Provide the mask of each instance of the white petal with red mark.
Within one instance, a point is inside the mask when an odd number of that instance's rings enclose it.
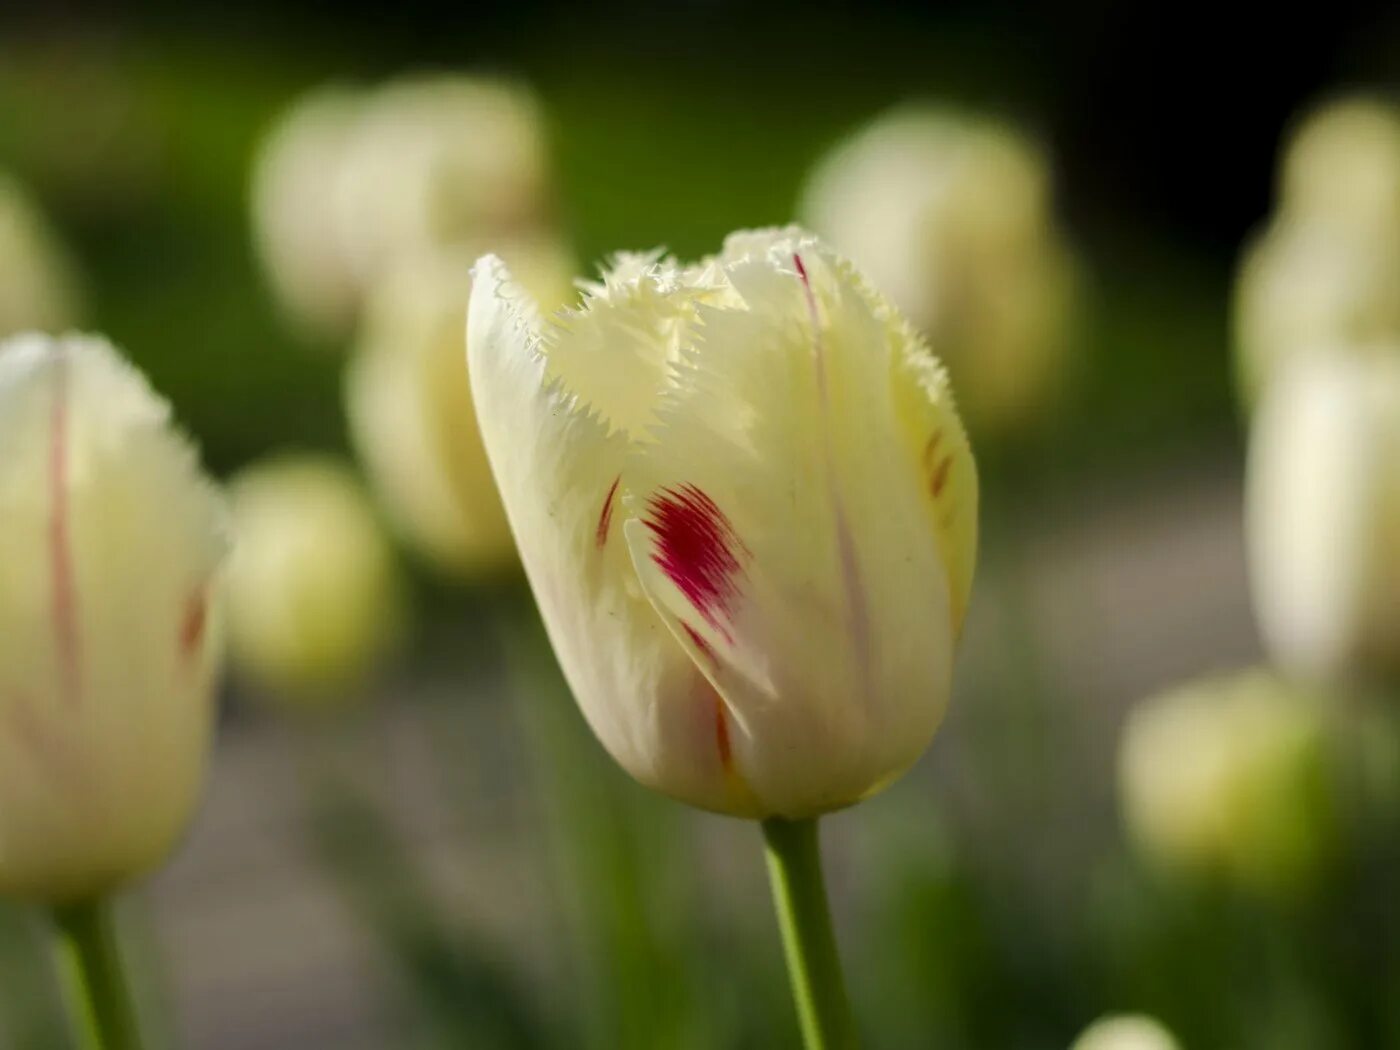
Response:
[[[85,337],[48,338],[34,334],[0,344],[0,596],[0,891],[50,900],[93,893],[155,865],[182,829],[199,793],[212,718],[211,688],[216,660],[219,618],[211,605],[225,542],[219,501],[199,474],[191,449],[170,427],[168,408],[103,340]]]

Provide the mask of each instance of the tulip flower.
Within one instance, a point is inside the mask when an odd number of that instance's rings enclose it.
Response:
[[[1280,208],[1291,214],[1313,218],[1339,229],[1348,229],[1363,237],[1373,236],[1379,226],[1391,231],[1400,230],[1400,109],[1380,99],[1359,96],[1335,100],[1313,111],[1294,129],[1284,150],[1279,179]]]
[[[471,290],[469,253],[444,251],[405,259],[378,287],[371,297],[346,379],[347,408],[354,443],[379,500],[397,531],[437,566],[457,577],[470,578],[517,565],[516,551],[481,439],[467,374],[463,365],[465,329],[462,321]],[[551,307],[562,304],[571,292],[574,267],[570,254],[553,239],[510,240],[500,247],[528,289]]]
[[[1016,130],[993,121],[935,109],[905,107],[877,119],[825,156],[811,174],[799,211],[806,223],[852,258],[928,337],[948,365],[972,428],[1008,434],[1043,416],[1057,401],[1072,365],[1079,285],[1078,267],[1052,215],[1049,170],[1037,148]]]
[[[402,610],[402,597],[393,550],[357,477],[339,461],[323,456],[287,455],[252,466],[229,483],[235,546],[227,583],[231,657],[275,699],[295,704],[317,705],[335,703],[367,675],[395,640]]]
[[[259,149],[252,176],[251,203],[255,246],[272,289],[288,320],[307,338],[332,338],[348,333],[356,315],[361,294],[360,283],[345,258],[338,229],[334,190],[349,142],[363,107],[363,93],[346,88],[325,86],[295,101],[274,125]]]
[[[1180,1045],[1168,1030],[1158,1021],[1145,1015],[1126,1014],[1107,1016],[1096,1021],[1077,1038],[1070,1050],[1180,1050]]]
[[[1304,887],[1327,857],[1334,828],[1328,766],[1328,737],[1320,705],[1312,697],[1260,670],[1185,685],[1146,701],[1130,714],[1124,729],[1119,752],[1119,781],[1123,813],[1130,834],[1145,855],[1166,869],[1189,876],[1224,877],[1265,893],[1288,893]]]
[[[42,213],[18,183],[0,171],[0,338],[31,329],[60,328],[72,323],[77,311],[77,287],[71,264]]]
[[[548,320],[493,256],[478,262],[468,318],[467,353],[481,431],[526,570],[563,669],[593,730],[617,761],[643,784],[704,809],[765,821],[774,879],[796,969],[816,986],[798,990],[810,1045],[835,1045],[843,1039],[835,963],[816,870],[815,817],[874,795],[907,769],[925,749],[946,708],[954,646],[970,596],[977,534],[977,482],[973,461],[942,367],[898,312],[845,261],[800,229],[734,234],[721,254],[689,268],[655,254],[621,256],[578,306]]]
[[[516,85],[479,78],[437,75],[405,77],[371,89],[322,87],[297,100],[272,128],[259,152],[252,179],[252,212],[255,240],[271,285],[290,321],[307,336],[335,340],[350,333],[366,296],[403,257],[477,241],[485,234],[516,233],[545,227],[550,195],[547,149],[537,105],[531,94]]]
[[[1272,384],[1260,406],[1252,429],[1248,472],[1246,521],[1254,605],[1264,638],[1275,661],[1290,672],[1312,679],[1368,679],[1400,674],[1400,345],[1377,348],[1367,357],[1323,354],[1299,362]]]
[[[171,427],[169,409],[102,338],[25,335],[0,343],[0,668],[0,892],[53,907],[88,1023],[98,1026],[95,1045],[133,1046],[103,901],[114,889],[157,866],[188,823],[202,784],[211,732],[220,617],[214,602],[225,541],[220,504],[188,445]]]

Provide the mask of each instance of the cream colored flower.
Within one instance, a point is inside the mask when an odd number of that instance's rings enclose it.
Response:
[[[372,295],[347,377],[346,393],[353,439],[382,505],[400,533],[441,567],[462,577],[516,564],[515,548],[481,439],[464,359],[465,327],[463,321],[471,289],[471,264],[476,254],[465,250],[427,253],[404,260]],[[499,247],[531,294],[551,308],[562,304],[571,294],[574,267],[570,253],[555,241],[537,239],[502,242]]]
[[[367,287],[404,254],[476,240],[483,236],[539,226],[549,209],[549,164],[541,114],[533,97],[519,85],[471,77],[439,75],[404,78],[387,84],[368,97],[331,189],[340,241],[349,266],[362,287]]]
[[[78,310],[77,286],[70,262],[37,206],[17,182],[0,171],[0,338],[33,329],[60,329],[73,324]]]
[[[402,595],[393,551],[356,476],[338,460],[316,455],[287,455],[247,468],[229,485],[236,543],[228,583],[231,654],[235,662],[266,687],[274,698],[294,704],[335,704],[348,698],[395,640],[402,616]]]
[[[871,123],[821,161],[810,178],[800,210],[805,221],[855,261],[925,333],[947,363],[973,426],[1008,430],[1032,420],[1052,405],[1072,363],[1078,278],[1077,267],[1052,217],[1048,166],[1036,148],[1014,130],[995,122],[943,110],[900,109]]]
[[[1308,678],[1364,677],[1400,673],[1400,343],[1376,347],[1368,356],[1325,354],[1299,361],[1272,384],[1258,410],[1251,437],[1247,498],[1248,546],[1256,614],[1266,643],[1277,664]]]
[[[1158,1021],[1145,1015],[1125,1014],[1107,1016],[1096,1021],[1077,1038],[1070,1050],[1180,1050],[1180,1045],[1168,1030]]]
[[[349,333],[367,294],[405,257],[545,226],[550,196],[548,158],[541,117],[533,97],[520,86],[475,77],[434,75],[405,77],[372,89],[321,88],[296,101],[275,125],[261,149],[254,168],[252,199],[255,238],[268,277],[289,318],[308,335],[337,339]]]
[[[1291,135],[1281,163],[1279,194],[1282,212],[1308,218],[1370,239],[1382,228],[1392,234],[1400,230],[1400,109],[1377,98],[1355,97],[1332,101],[1309,114]]]
[[[0,624],[0,892],[53,903],[101,893],[157,865],[188,822],[203,780],[213,712],[211,693],[218,653],[217,577],[225,546],[220,504],[189,447],[172,428],[168,407],[102,338],[25,335],[0,344]]]
[[[265,272],[287,318],[308,337],[335,338],[347,333],[357,315],[362,283],[348,262],[338,227],[334,188],[344,166],[348,144],[364,107],[364,93],[341,87],[325,87],[299,98],[279,119],[259,149],[254,168],[251,191],[254,240]]]
[[[1255,671],[1184,685],[1143,703],[1129,715],[1120,745],[1119,770],[1121,802],[1128,829],[1139,846],[1156,861],[1180,871],[1221,875],[1264,890],[1288,889],[1306,881],[1325,857],[1333,828],[1327,769],[1327,740],[1319,704],[1264,672]]]
[[[974,465],[943,370],[903,318],[844,261],[800,229],[734,234],[718,256],[688,268],[655,254],[622,257],[576,308],[547,321],[494,257],[478,263],[468,322],[468,358],[483,437],[525,565],[561,664],[593,729],[618,762],[642,783],[700,807],[750,817],[804,817],[847,806],[885,787],[923,753],[947,706],[954,646],[970,594],[977,535],[977,483]]]

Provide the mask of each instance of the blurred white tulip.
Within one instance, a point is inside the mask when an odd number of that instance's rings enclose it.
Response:
[[[364,105],[364,93],[338,86],[314,90],[294,102],[265,138],[255,162],[251,191],[254,240],[268,279],[288,320],[310,338],[333,338],[344,335],[354,322],[360,296],[360,284],[348,261],[336,223],[334,187],[343,167],[348,143]]]
[[[1052,409],[1072,369],[1080,273],[1052,215],[1049,169],[1038,148],[1008,125],[949,111],[915,108],[898,110],[879,118],[842,143],[815,167],[799,210],[805,222],[854,260],[925,334],[950,371],[972,426],[1011,431]]]
[[[471,290],[471,267],[476,251],[462,250],[421,253],[405,259],[382,281],[371,296],[346,380],[347,407],[354,443],[386,515],[410,543],[446,571],[464,577],[517,565],[515,547],[482,442],[465,362],[465,316]],[[551,311],[572,295],[575,267],[570,252],[556,240],[540,239],[497,241],[497,248],[511,261],[524,287]]]
[[[357,478],[347,465],[323,455],[284,455],[246,468],[229,485],[236,546],[227,579],[231,659],[264,687],[270,700],[293,706],[333,706],[357,697],[359,686],[396,639],[402,618],[402,593],[394,553]]]
[[[22,335],[0,344],[0,636],[0,892],[51,903],[91,898],[157,866],[186,826],[201,789],[213,719],[212,693],[219,653],[218,575],[226,544],[221,504],[189,446],[171,425],[169,408],[103,339]]]
[[[1248,546],[1256,616],[1274,661],[1291,672],[1311,679],[1366,678],[1400,674],[1400,343],[1375,347],[1367,355],[1319,354],[1299,360],[1272,383],[1258,409],[1251,436],[1247,498]]]
[[[1328,855],[1334,828],[1326,726],[1317,700],[1261,670],[1185,684],[1141,703],[1127,718],[1120,745],[1119,783],[1123,815],[1132,838],[1149,857],[1175,871],[1223,876],[1260,890],[1289,892],[1308,881]]]
[[[1369,239],[1381,228],[1393,233],[1400,229],[1400,108],[1379,98],[1360,96],[1333,101],[1309,113],[1293,132],[1285,148],[1280,172],[1279,203],[1281,212],[1315,220]]]
[[[298,99],[277,122],[259,152],[253,174],[252,207],[255,239],[268,277],[289,318],[307,335],[324,339],[342,339],[352,328],[365,297],[402,259],[430,250],[548,227],[551,192],[546,138],[538,105],[528,90],[512,83],[457,75],[421,75],[400,78],[371,89],[320,88]]]
[[[30,330],[62,330],[75,324],[78,312],[78,288],[71,262],[36,204],[17,181],[0,171],[0,338]]]
[[[1096,1021],[1075,1040],[1070,1050],[1180,1050],[1180,1045],[1168,1030],[1158,1021],[1145,1015],[1135,1014],[1108,1015]]]

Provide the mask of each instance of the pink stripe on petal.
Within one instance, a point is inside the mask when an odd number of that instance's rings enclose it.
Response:
[[[59,352],[54,368],[53,404],[51,412],[48,474],[50,505],[48,536],[52,623],[62,686],[63,699],[71,705],[78,703],[81,687],[80,653],[75,574],[72,555],[69,495],[69,430],[68,365],[66,353]]]

